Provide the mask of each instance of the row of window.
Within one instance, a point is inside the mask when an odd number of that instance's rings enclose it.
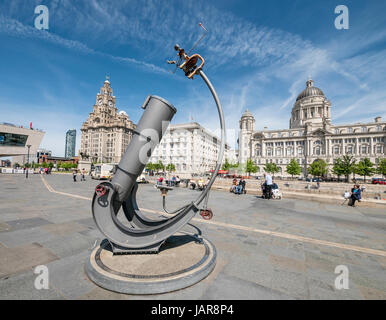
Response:
[[[366,127],[356,128],[355,129],[350,127],[351,128],[347,128],[347,133],[359,132],[357,131],[359,130],[363,133],[370,131],[368,130],[370,129]],[[344,129],[336,128],[335,129],[335,134],[338,134],[345,133]],[[381,125],[377,125],[376,127],[376,131],[382,131],[382,127]]]
[[[266,134],[267,138],[285,137],[302,136],[304,133],[304,131],[298,131],[294,132],[286,132],[272,133],[268,133]],[[337,128],[335,128],[334,133],[336,134],[349,133],[358,132],[359,128],[354,129],[352,128],[347,128],[347,130],[345,133],[345,129]],[[365,127],[361,127],[359,132],[365,133],[369,131],[369,128]],[[382,131],[382,126],[378,125],[377,127],[376,125],[376,131],[378,132]],[[383,129],[386,130],[386,127]]]
[[[294,148],[277,148],[274,150],[270,147],[266,149],[266,156],[278,156],[276,157],[285,156],[294,156]],[[326,154],[324,150],[321,146],[317,146],[313,148],[313,155],[319,155]],[[370,145],[361,145],[359,149],[361,154],[370,154]],[[373,147],[373,153],[380,154],[384,152],[384,145],[377,145]],[[332,150],[333,154],[342,154],[342,147],[338,146],[334,146]],[[353,154],[355,149],[351,144],[345,148],[346,154]],[[296,149],[298,155],[303,155],[304,148],[300,147]],[[255,156],[260,157],[261,155],[261,149],[259,148],[255,150]]]

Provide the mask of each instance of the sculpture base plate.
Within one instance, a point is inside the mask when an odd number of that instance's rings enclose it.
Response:
[[[110,243],[106,240],[102,241],[101,245],[94,249],[86,263],[85,268],[87,275],[94,283],[101,287],[111,291],[128,294],[157,294],[169,292],[185,288],[190,286],[200,281],[209,275],[214,268],[216,263],[216,250],[212,243],[205,239],[188,234],[179,233],[167,239],[160,249],[159,254],[113,254]]]

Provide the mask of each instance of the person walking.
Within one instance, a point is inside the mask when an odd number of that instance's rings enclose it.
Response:
[[[86,181],[85,176],[85,168],[83,168],[81,172],[81,181]]]
[[[77,182],[76,177],[77,179],[77,171],[75,168],[73,171],[73,181],[76,182]]]

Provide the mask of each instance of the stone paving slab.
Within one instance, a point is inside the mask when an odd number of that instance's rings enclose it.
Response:
[[[61,236],[52,240],[44,241],[41,242],[41,245],[48,249],[60,258],[62,258],[70,256],[75,255],[84,251],[85,250],[91,250],[94,246],[96,244],[94,240],[84,236],[79,233],[74,233]]]
[[[9,231],[11,228],[11,226],[6,223],[4,223],[0,222],[0,232]]]
[[[46,225],[41,228],[57,236],[59,236],[68,235],[76,232],[80,232],[88,229],[87,228],[87,227],[76,222],[68,222],[64,223],[59,223]]]
[[[20,219],[11,221],[7,221],[7,225],[11,226],[11,231],[25,229],[41,226],[43,226],[52,223],[45,219],[38,217],[34,218],[24,219]]]
[[[51,240],[55,238],[55,235],[51,234],[50,232],[46,231],[39,227],[34,228],[25,229],[8,232],[0,232],[0,242],[6,246],[11,248],[27,244],[34,243],[39,243],[43,241]]]
[[[90,257],[91,250],[85,250],[80,253],[67,257],[61,259],[47,264],[50,276],[50,282],[55,289],[64,297],[67,299],[76,299],[89,292],[97,286],[89,280],[84,270],[85,261]]]
[[[208,300],[217,300],[221,299],[228,300],[269,300],[273,299],[277,300],[284,299],[291,299],[291,296],[287,295],[283,293],[267,287],[257,284],[253,282],[244,280],[239,278],[226,275],[221,273],[215,280],[212,285],[205,293],[201,299]]]
[[[2,278],[7,277],[13,274],[29,269],[38,265],[43,265],[58,259],[49,249],[43,247],[39,244],[35,243],[25,245],[13,248],[8,248],[0,244],[0,277]]]
[[[91,201],[48,192],[39,175],[33,175],[26,182],[25,177],[0,175],[0,266],[0,299],[164,299],[359,299],[385,299],[386,287],[386,257],[270,235],[259,231],[277,231],[283,233],[386,251],[386,212],[376,208],[349,208],[345,206],[302,200],[285,199],[281,201],[267,201],[252,195],[238,196],[226,192],[212,191],[209,203],[215,215],[212,221],[223,225],[210,224],[196,217],[193,222],[216,247],[218,255],[217,264],[212,274],[199,283],[186,289],[161,295],[141,296],[112,293],[94,285],[84,273],[84,262],[88,257],[92,248],[105,238],[96,227],[91,214]],[[90,198],[98,182],[90,179],[85,182],[72,183],[71,176],[52,175],[44,177],[54,190]],[[140,185],[138,195],[138,206],[160,211],[162,205],[160,193],[151,185]],[[167,206],[173,209],[195,199],[200,193],[182,188],[177,188],[168,194]],[[33,272],[33,267],[38,264],[46,264],[50,274],[50,290],[36,290],[33,285],[36,276]],[[336,265],[346,265],[350,272],[350,290],[337,290],[334,286]],[[236,229],[231,225],[251,227],[255,232]],[[186,226],[186,231],[197,232],[193,227]],[[151,217],[160,215],[146,212]]]
[[[65,298],[54,288],[50,285],[48,290],[45,289],[37,290],[34,285],[35,280],[37,275],[35,275],[32,271],[30,272],[16,275],[5,280],[0,280],[0,299],[5,300],[64,300]]]

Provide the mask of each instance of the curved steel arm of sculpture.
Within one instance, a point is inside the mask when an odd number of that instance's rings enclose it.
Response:
[[[95,222],[101,232],[105,235],[112,245],[114,252],[138,252],[147,251],[156,252],[165,240],[185,226],[194,216],[199,209],[198,207],[208,194],[215,180],[220,168],[225,148],[225,123],[222,108],[217,95],[211,83],[202,70],[197,70],[196,74],[201,76],[211,92],[215,101],[220,119],[221,133],[221,145],[215,170],[207,186],[200,194],[196,200],[178,209],[173,217],[156,220],[147,218],[138,208],[136,201],[136,194],[137,190],[136,179],[142,172],[152,152],[161,139],[166,130],[167,126],[177,110],[169,102],[157,96],[149,96],[146,100],[143,107],[145,110],[136,128],[138,134],[134,135],[119,164],[115,175],[111,182],[103,182],[97,188],[92,201],[92,211]],[[127,221],[124,225],[117,216],[121,206]]]

